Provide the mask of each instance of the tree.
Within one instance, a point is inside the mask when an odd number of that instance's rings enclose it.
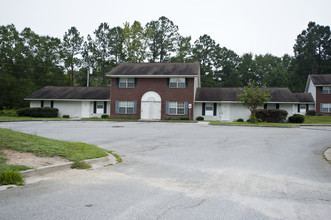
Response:
[[[256,82],[258,79],[256,72],[256,66],[255,61],[253,57],[253,54],[249,53],[245,53],[240,59],[240,62],[238,67],[238,71],[241,81],[242,85],[246,86],[249,82],[254,80]]]
[[[261,89],[257,86],[255,86],[255,83],[256,82],[252,81],[248,83],[248,86],[246,86],[242,89],[240,89],[241,93],[238,95],[238,99],[243,102],[243,105],[249,109],[251,113],[251,115],[250,119],[251,123],[257,123],[256,117],[255,115],[257,107],[262,105],[264,103],[269,101],[271,96],[269,91],[268,93],[264,85]]]
[[[296,86],[295,91],[303,91],[305,86],[306,81],[309,74],[329,74],[331,71],[331,32],[329,26],[325,26],[319,25],[314,22],[309,22],[307,29],[302,31],[297,37],[296,42],[294,46],[294,51],[296,62],[295,72],[292,80],[296,82]]]
[[[67,70],[70,74],[71,75],[71,79],[70,81],[72,86],[74,86],[75,80],[75,72],[80,65],[81,63],[79,56],[81,52],[82,48],[83,41],[83,37],[80,37],[80,34],[76,28],[77,27],[71,27],[65,34],[63,38],[62,47],[62,57],[64,61],[64,65]]]
[[[179,42],[176,53],[176,56],[171,58],[171,62],[192,62],[194,61],[192,57],[192,49],[191,42],[191,38],[190,36],[188,37],[180,37]]]
[[[151,37],[148,45],[150,51],[149,62],[165,62],[169,60],[172,52],[173,54],[176,50],[176,48],[179,43],[180,36],[178,32],[178,26],[174,25],[174,23],[166,17],[162,16],[156,21],[152,21],[146,24],[146,28],[152,31]]]

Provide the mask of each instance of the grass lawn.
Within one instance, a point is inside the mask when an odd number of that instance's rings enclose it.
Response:
[[[304,124],[330,124],[331,126],[331,116],[305,116],[305,120]]]
[[[274,126],[285,126],[287,127],[298,126],[301,124],[289,123],[268,123],[264,122],[256,124],[254,124],[247,122],[225,122],[215,121],[211,121],[210,124],[222,124],[227,125],[225,124],[232,125],[244,125],[253,126],[257,125]]]
[[[11,121],[28,120],[68,120],[68,118],[43,118],[31,117],[27,117],[11,116],[0,116],[0,121]]]
[[[35,135],[32,135],[14,131],[7,129],[0,129],[0,151],[5,148],[25,152],[30,152],[38,156],[46,156],[50,157],[55,156],[59,156],[67,159],[71,161],[78,161],[95,158],[103,157],[108,155],[106,150],[99,148],[96,146],[78,142],[70,142],[46,138]]]

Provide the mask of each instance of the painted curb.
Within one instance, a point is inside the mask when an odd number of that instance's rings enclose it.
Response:
[[[62,164],[56,165],[54,165],[39,167],[35,169],[25,170],[27,171],[20,171],[21,174],[25,177],[29,177],[41,175],[46,174],[52,172],[64,170],[71,169],[71,167],[74,162],[67,162]],[[115,164],[116,163],[116,159],[113,155],[109,154],[108,156],[100,158],[97,158],[85,160],[83,161],[91,165],[98,163],[107,163],[107,162]]]

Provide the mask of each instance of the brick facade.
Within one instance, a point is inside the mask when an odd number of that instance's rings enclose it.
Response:
[[[320,105],[322,103],[331,103],[331,94],[322,94],[321,88],[322,88],[321,86],[317,86],[316,89],[316,104],[315,102],[316,109],[316,113],[326,115],[331,115],[331,113],[329,113],[321,112]]]
[[[136,78],[136,88],[119,88],[117,82],[118,78],[112,78],[111,83],[111,88],[110,92],[111,96],[111,111],[110,118],[141,118],[141,101],[142,97],[146,92],[153,91],[157,93],[161,96],[161,119],[173,118],[174,119],[185,118],[189,118],[193,119],[193,109],[195,89],[194,86],[194,78],[186,78],[187,84],[187,88],[168,88],[167,84],[169,78]],[[192,105],[192,108],[188,110],[188,115],[166,115],[166,102],[187,102]],[[136,114],[117,114],[115,101],[136,101],[137,104],[136,109]]]

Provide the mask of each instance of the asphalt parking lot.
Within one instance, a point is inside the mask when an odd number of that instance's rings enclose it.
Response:
[[[331,219],[331,165],[324,160],[322,156],[324,150],[331,145],[331,127],[277,128],[213,126],[207,124],[181,123],[82,121],[46,121],[44,122],[20,122],[0,123],[0,127],[57,139],[90,143],[113,151],[122,156],[123,162],[119,164],[85,171],[73,170],[63,171],[32,179],[27,179],[28,185],[0,191],[0,219]]]

